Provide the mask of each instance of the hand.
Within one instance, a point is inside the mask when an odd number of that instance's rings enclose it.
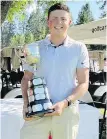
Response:
[[[30,117],[26,117],[26,113],[28,112],[28,108],[27,107],[28,103],[24,103],[23,108],[23,119],[26,121],[36,120],[35,119],[37,120],[41,118],[37,116],[38,117],[34,116]]]
[[[67,100],[65,100],[60,102],[59,102],[55,104],[50,108],[48,109],[54,109],[54,112],[45,114],[44,116],[60,116],[62,113],[65,107],[66,109],[67,105]]]
[[[27,117],[26,116],[27,111],[28,113],[27,104],[24,104],[23,107],[23,118],[25,121]]]

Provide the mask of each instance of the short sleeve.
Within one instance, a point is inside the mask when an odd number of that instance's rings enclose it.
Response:
[[[80,54],[77,65],[77,68],[89,68],[89,57],[87,48],[85,44],[82,44],[81,47]]]
[[[24,64],[23,65],[23,69],[25,70],[33,73],[36,74],[37,78],[38,77],[42,76],[42,71],[39,63],[34,66],[30,66],[30,65],[26,63]]]
[[[39,62],[37,65],[36,76],[38,77],[42,77],[43,76],[42,71],[41,64]]]

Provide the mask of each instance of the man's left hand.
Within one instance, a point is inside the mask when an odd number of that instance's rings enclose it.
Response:
[[[67,105],[67,101],[65,100],[60,102],[59,102],[55,104],[50,108],[48,109],[54,109],[54,112],[45,114],[44,116],[60,116],[62,113],[65,107],[66,109]]]

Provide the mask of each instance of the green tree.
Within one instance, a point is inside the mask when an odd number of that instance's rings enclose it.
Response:
[[[25,44],[32,43],[34,41],[34,37],[32,33],[28,32],[26,32],[25,35]]]
[[[10,40],[10,44],[9,45],[10,47],[14,47],[23,46],[25,44],[32,43],[34,41],[34,37],[32,33],[28,32],[24,33],[26,34],[17,34],[13,36]]]
[[[21,21],[17,19],[16,23],[17,21],[17,28],[16,32],[20,34],[25,34],[26,32],[27,25],[28,19],[28,15],[26,13],[25,18],[25,19]]]
[[[11,37],[13,37],[15,33],[14,32],[14,31],[16,27],[14,23],[10,23],[6,21],[6,22],[3,23],[1,29],[1,35],[2,33],[1,38],[1,47],[3,48],[4,47],[8,47],[9,46]]]
[[[25,36],[23,35],[18,34],[16,35],[15,35],[11,38],[9,46],[11,47],[15,47],[22,46],[25,44]]]
[[[20,19],[24,19],[24,12],[23,11],[25,10],[26,6],[32,2],[32,0],[28,0],[16,1],[15,0],[11,1],[6,1],[2,0],[0,1],[1,9],[1,23],[2,23],[7,19],[9,21],[13,21],[14,16],[17,14],[18,15]]]
[[[13,2],[11,1],[0,1],[1,9],[1,23],[3,23],[7,15],[8,11],[11,6]]]
[[[92,12],[91,12],[89,3],[86,3],[82,8],[78,15],[78,18],[76,22],[77,25],[87,23],[94,20],[93,15],[92,17]]]
[[[38,8],[35,14],[35,12],[32,13],[28,21],[27,30],[27,32],[31,32],[33,35],[35,40],[38,40],[43,38],[45,34],[45,28],[46,28],[45,24],[46,26],[45,22],[44,15]]]
[[[97,4],[100,5],[99,8],[102,12],[101,14],[101,18],[106,17],[107,13],[107,8],[106,10],[107,6],[107,0],[102,0],[104,1],[97,1]]]

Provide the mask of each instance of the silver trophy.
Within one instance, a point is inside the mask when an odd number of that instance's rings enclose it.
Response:
[[[44,77],[37,77],[36,72],[37,65],[40,61],[39,47],[38,43],[33,43],[25,47],[24,51],[25,55],[25,62],[31,66],[33,66],[35,70],[35,74],[33,76],[32,81],[31,79],[28,83],[28,98],[29,102],[28,107],[28,112],[26,114],[27,117],[32,117],[33,115],[33,117],[37,116],[41,117],[45,115],[44,114],[53,112],[54,110],[48,108],[52,106],[52,102],[50,98],[48,90]]]

